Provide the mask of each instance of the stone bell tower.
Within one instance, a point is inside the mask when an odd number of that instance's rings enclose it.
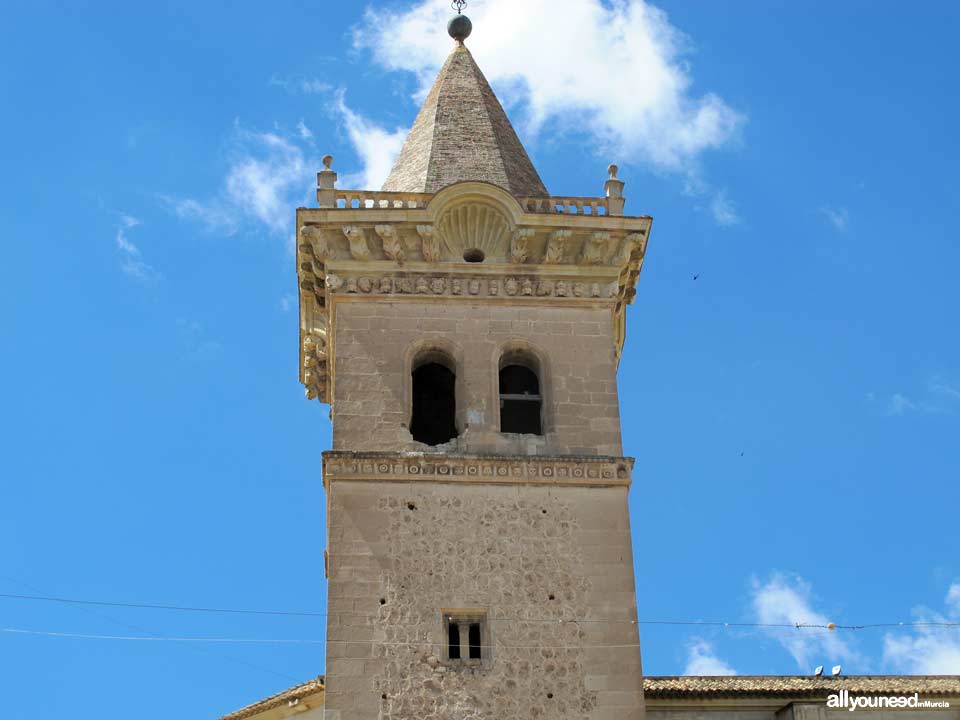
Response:
[[[339,720],[554,719],[638,720],[644,713],[628,499],[633,461],[622,452],[616,374],[624,339],[625,307],[633,300],[652,218],[624,215],[623,183],[612,165],[601,197],[551,197],[465,43],[470,22],[460,15],[449,26],[455,44],[419,114],[385,186],[379,191],[338,190],[330,156],[318,176],[318,208],[297,210],[302,380],[310,397],[330,405],[334,448],[322,454],[328,514],[326,572],[329,582],[325,717]]]

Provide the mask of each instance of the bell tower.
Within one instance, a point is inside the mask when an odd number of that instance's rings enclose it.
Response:
[[[338,190],[330,156],[318,176],[318,207],[297,210],[301,377],[309,398],[330,404],[334,448],[322,454],[328,514],[325,572],[329,581],[325,718],[337,720],[556,719],[638,720],[644,711],[628,499],[633,461],[622,453],[616,374],[625,331],[625,307],[633,300],[652,218],[624,215],[623,184],[612,165],[601,197],[551,197],[465,43],[470,21],[459,15],[448,27],[455,45],[422,107],[387,182],[380,191]]]

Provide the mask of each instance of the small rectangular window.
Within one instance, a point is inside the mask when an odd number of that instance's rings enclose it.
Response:
[[[486,613],[481,610],[443,610],[444,629],[446,642],[446,659],[450,661],[483,661],[489,658],[489,641],[486,628]]]

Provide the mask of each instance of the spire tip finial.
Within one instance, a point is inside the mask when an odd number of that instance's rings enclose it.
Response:
[[[472,33],[472,24],[469,18],[462,14],[462,10],[467,4],[466,0],[453,0],[451,7],[457,11],[457,15],[450,19],[447,27],[449,35],[460,44]]]

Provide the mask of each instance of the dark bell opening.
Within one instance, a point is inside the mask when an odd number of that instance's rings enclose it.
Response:
[[[541,398],[538,379],[535,372],[523,365],[506,365],[499,374],[501,432],[508,433],[542,434],[541,417]]]
[[[455,417],[456,412],[455,393],[455,376],[453,372],[440,363],[427,363],[415,369],[412,374],[413,393],[412,416],[410,430],[414,440],[433,446],[447,442],[457,436]]]
[[[464,261],[471,263],[479,263],[484,261],[485,255],[483,251],[477,248],[472,248],[465,251],[463,255]]]
[[[481,659],[482,655],[481,650],[481,633],[480,624],[474,623],[469,626],[468,636],[469,646],[469,655],[470,659]]]
[[[456,660],[461,659],[460,650],[460,635],[459,626],[454,622],[450,622],[448,625],[448,658],[451,660]]]

